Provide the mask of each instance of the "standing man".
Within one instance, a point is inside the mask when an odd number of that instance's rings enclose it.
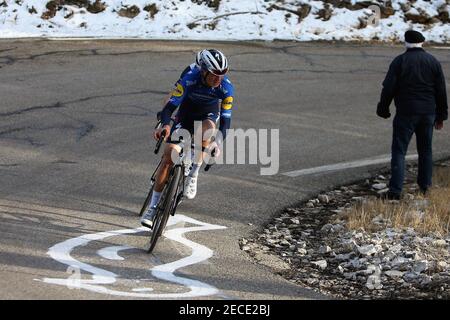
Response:
[[[405,33],[406,52],[395,58],[391,64],[383,84],[383,88],[377,108],[377,115],[386,119],[390,117],[389,105],[394,98],[396,109],[396,113],[393,123],[393,134],[391,168],[391,178],[389,188],[385,198],[399,200],[401,195],[404,180],[405,160],[407,149],[413,133],[416,134],[417,149],[419,157],[417,182],[422,193],[426,193],[432,182],[432,142],[433,128],[440,131],[443,127],[443,121],[448,119],[448,110],[445,79],[441,66],[437,59],[422,48],[425,38],[420,32],[410,30]]]

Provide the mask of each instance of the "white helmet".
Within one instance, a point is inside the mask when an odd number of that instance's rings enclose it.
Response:
[[[196,55],[196,57],[195,64],[199,67],[201,67],[202,59],[202,52],[205,50],[203,50],[199,51]]]
[[[227,73],[228,69],[228,63],[227,59],[223,53],[218,50],[214,49],[205,49],[197,54],[197,59],[201,63],[199,64],[202,70],[206,70],[216,75],[223,75]]]

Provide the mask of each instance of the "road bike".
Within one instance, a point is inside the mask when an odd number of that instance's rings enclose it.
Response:
[[[156,213],[154,218],[147,250],[148,254],[152,252],[160,236],[162,235],[168,220],[171,215],[174,216],[178,205],[182,202],[184,191],[186,166],[188,165],[184,151],[184,139],[180,136],[179,140],[177,141],[172,140],[171,143],[177,144],[181,149],[178,159],[171,167],[167,181],[164,187],[159,201],[156,207]],[[150,179],[150,189],[139,214],[141,216],[147,210],[151,200],[157,172],[162,162],[162,157],[158,164]],[[165,140],[165,130],[155,146],[154,154],[158,154],[162,144]],[[158,113],[157,118],[158,122],[154,129],[160,128],[162,124],[161,121],[160,113]],[[213,164],[207,164],[204,171],[209,171],[209,170]],[[214,157],[215,150],[210,154]]]

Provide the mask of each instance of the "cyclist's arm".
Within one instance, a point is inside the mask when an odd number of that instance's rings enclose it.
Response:
[[[179,80],[176,84],[174,89],[171,94],[171,95],[161,113],[161,118],[163,126],[165,125],[169,125],[171,120],[171,116],[174,111],[180,106],[186,95],[186,87],[185,83],[186,81],[184,77],[182,78],[184,79]]]
[[[168,102],[163,109],[161,113],[161,122],[163,126],[168,125],[169,125],[171,120],[171,116],[176,109],[177,109],[177,106],[173,105],[172,103]]]
[[[226,137],[228,129],[230,128],[231,124],[231,119],[233,103],[233,96],[228,96],[223,100],[221,105],[220,120],[219,131],[221,132],[223,140],[224,141]]]

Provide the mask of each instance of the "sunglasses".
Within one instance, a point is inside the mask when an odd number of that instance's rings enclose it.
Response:
[[[222,71],[217,71],[211,72],[213,71],[207,71],[214,75],[217,76],[223,76],[228,72],[228,68],[227,68]]]

